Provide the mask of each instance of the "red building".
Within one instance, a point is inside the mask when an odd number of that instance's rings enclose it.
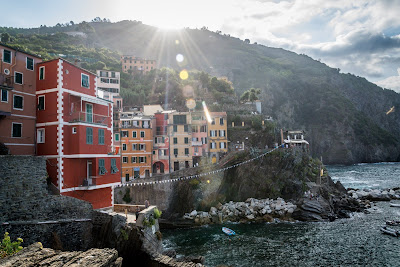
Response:
[[[120,155],[113,154],[113,102],[96,97],[96,75],[74,65],[63,59],[54,59],[37,65],[36,95],[38,104],[36,129],[37,133],[37,154],[48,158],[47,163],[47,170],[52,183],[61,194],[74,197],[91,202],[95,209],[113,206],[113,186],[120,184]]]
[[[0,43],[0,93],[0,142],[6,146],[9,153],[15,155],[35,155],[35,131],[36,109],[36,63],[43,61],[39,57],[13,48]]]
[[[162,174],[169,173],[170,160],[169,157],[170,153],[169,152],[169,147],[168,124],[168,114],[172,112],[169,111],[164,111],[162,112],[154,113],[156,124],[155,130],[153,126],[153,133],[154,138],[153,147],[153,176],[157,174]]]

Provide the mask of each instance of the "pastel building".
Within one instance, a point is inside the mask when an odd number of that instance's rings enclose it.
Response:
[[[0,143],[2,143],[7,147],[10,154],[17,155],[33,155],[36,153],[35,149],[36,137],[35,130],[36,110],[41,107],[36,98],[36,82],[37,68],[36,64],[42,61],[40,57],[18,50],[0,43],[0,89],[1,93],[0,110]]]
[[[121,144],[122,170],[123,182],[127,182],[139,178],[146,178],[151,176],[152,164],[153,138],[153,131],[152,127],[153,123],[153,117],[140,115],[142,113],[130,112],[121,112]]]
[[[85,200],[91,203],[95,209],[109,207],[113,205],[113,186],[120,185],[120,155],[116,155],[113,150],[113,103],[109,101],[96,96],[96,75],[69,62],[60,58],[37,64],[36,96],[38,105],[36,126],[37,136],[37,154],[47,158],[47,169],[50,180],[55,190],[61,194]]]
[[[169,114],[173,111],[163,111],[154,114],[156,126],[154,132],[154,126],[153,129],[154,136],[153,157],[153,175],[160,174],[165,174],[169,173],[170,167],[170,140],[168,132],[168,122]]]
[[[192,155],[193,157],[191,126],[191,114],[188,112],[172,112],[168,114],[168,129],[170,149],[170,171],[176,171],[185,168],[189,168],[193,166],[193,162]]]
[[[227,116],[226,112],[210,112],[211,122],[207,122],[209,142],[209,157],[212,163],[216,163],[222,155],[228,151],[227,144],[228,144],[227,135]]]
[[[192,139],[193,159],[193,163],[195,166],[199,164],[200,164],[202,156],[207,157],[208,155],[208,138],[207,123],[206,118],[203,112],[198,112],[200,113],[195,112],[197,113],[192,113],[192,123],[191,127],[192,131]]]
[[[125,56],[121,56],[122,69],[124,73],[129,73],[136,74],[134,73],[144,74],[156,68],[156,60],[149,59],[145,59],[129,55],[123,55]]]

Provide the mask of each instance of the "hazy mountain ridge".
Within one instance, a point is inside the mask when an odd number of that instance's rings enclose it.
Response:
[[[89,23],[96,31],[90,36],[93,47],[105,47],[123,54],[128,54],[150,59],[156,59],[159,67],[167,66],[179,70],[184,68],[202,70],[216,76],[226,76],[233,82],[237,95],[252,87],[262,88],[261,99],[263,103],[263,114],[271,115],[278,121],[279,127],[286,129],[304,129],[307,133],[306,137],[310,144],[311,151],[314,156],[322,155],[325,163],[348,163],[386,161],[400,161],[400,143],[397,137],[400,133],[400,119],[397,111],[386,116],[386,111],[393,106],[400,108],[400,95],[390,90],[385,90],[367,81],[366,79],[349,74],[341,74],[339,69],[334,69],[305,55],[301,55],[282,49],[247,43],[239,39],[206,30],[186,29],[179,31],[162,31],[138,22],[122,21],[115,23]],[[181,64],[175,60],[176,54],[181,54],[186,58]]]

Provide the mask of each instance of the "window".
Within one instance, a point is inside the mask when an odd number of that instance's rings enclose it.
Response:
[[[26,60],[26,68],[29,70],[34,70],[34,59],[29,57],[27,57]]]
[[[45,78],[45,67],[43,66],[39,68],[39,80],[44,80]]]
[[[202,144],[207,144],[207,138],[205,137],[203,138],[202,136]]]
[[[122,144],[122,150],[125,151],[127,150],[127,144]]]
[[[175,136],[173,139],[173,143],[176,144],[178,143],[178,140]]]
[[[92,123],[93,121],[93,105],[91,104],[86,103],[86,122]]]
[[[216,130],[210,130],[210,136],[212,137],[216,137]]]
[[[174,150],[174,155],[178,155],[178,149],[176,147]]]
[[[136,138],[137,136],[137,132],[136,131],[132,131],[132,138]]]
[[[98,144],[100,145],[104,145],[105,141],[104,134],[104,129],[98,129]]]
[[[136,158],[137,160],[136,156],[132,156],[131,159],[131,163],[137,163],[137,161]]]
[[[137,150],[137,144],[132,144],[132,150],[135,151]]]
[[[22,137],[22,123],[12,123],[12,137]]]
[[[211,124],[214,125],[215,125],[215,118],[213,118]]]
[[[219,144],[221,149],[225,149],[225,142],[220,142]]]
[[[39,96],[38,99],[38,110],[44,110],[45,108],[45,96]]]
[[[225,135],[225,130],[220,130],[220,137],[224,137]]]
[[[215,142],[211,142],[210,144],[210,148],[213,149],[217,148],[216,147],[216,143]]]
[[[188,125],[184,125],[184,132],[188,132]]]
[[[121,136],[122,138],[127,137],[129,137],[128,131],[121,131]]]
[[[123,163],[128,163],[128,157],[125,156],[123,157],[122,158]]]
[[[14,72],[15,77],[14,78],[14,82],[17,84],[23,84],[23,74],[19,72]]]
[[[189,148],[185,148],[185,155],[189,155]]]
[[[168,120],[168,114],[164,114],[164,120]]]
[[[140,137],[143,138],[145,137],[145,132],[143,131],[140,132]]]
[[[4,49],[3,52],[3,62],[8,63],[12,64],[11,63],[11,61],[12,55],[11,57],[12,52],[8,50]]]
[[[86,143],[89,144],[93,144],[93,128],[89,127],[87,127],[86,130]]]
[[[115,141],[119,141],[120,138],[119,133],[116,133],[115,136]]]
[[[87,88],[89,88],[89,76],[85,74],[82,73],[81,76],[81,86]]]
[[[1,92],[1,102],[8,102],[8,90],[6,90],[2,89]]]
[[[138,163],[146,163],[147,161],[145,156],[140,156],[142,157],[139,157],[140,162]]]
[[[14,95],[13,108],[16,109],[22,110],[23,108],[23,97],[18,95]]]
[[[194,152],[197,152],[195,153],[199,152],[199,148],[198,147],[194,147]]]
[[[99,159],[99,175],[105,175],[103,174],[107,173],[107,171],[105,167],[105,160],[103,159]]]
[[[200,128],[200,132],[207,132],[207,126],[201,126]]]
[[[184,138],[184,143],[187,144],[189,143],[189,138],[187,137]]]
[[[118,172],[119,171],[116,165],[116,160],[117,159],[113,158],[111,160],[111,173],[113,174]]]
[[[145,150],[146,149],[146,145],[144,144],[139,144],[139,148],[141,148],[138,150]]]
[[[37,143],[45,143],[45,129],[41,128],[43,129],[37,129]]]
[[[186,124],[186,115],[173,115],[173,124]]]
[[[220,120],[220,125],[224,125],[224,118],[221,117]]]
[[[177,132],[177,125],[173,125],[173,132]]]

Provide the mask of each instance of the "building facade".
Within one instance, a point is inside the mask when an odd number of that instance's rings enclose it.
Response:
[[[210,112],[211,122],[207,123],[208,127],[209,141],[209,157],[212,163],[216,163],[219,159],[221,157],[228,151],[227,128],[227,116],[226,112]]]
[[[112,123],[113,113],[112,102],[96,97],[96,75],[74,65],[63,59],[56,59],[37,64],[38,69],[36,94],[38,106],[36,127],[37,135],[37,154],[47,158],[47,170],[52,184],[59,193],[84,200],[90,202],[95,209],[109,207],[113,205],[113,191],[112,187],[120,184],[120,155],[116,155],[113,150]]]
[[[168,129],[170,149],[170,172],[179,170],[185,168],[189,168],[193,166],[193,162],[192,155],[193,157],[191,126],[191,114],[188,112],[172,112],[168,114]]]
[[[160,174],[168,174],[170,170],[170,141],[168,133],[168,120],[170,111],[159,112],[154,114],[155,120],[155,130],[153,129],[154,136],[153,159],[153,175]]]
[[[35,147],[36,141],[35,137],[36,109],[40,107],[36,101],[36,82],[37,68],[36,64],[42,61],[40,57],[12,48],[6,45],[0,44],[0,87],[1,91],[0,110],[0,143],[2,143],[7,147],[10,154],[17,155],[32,155],[36,154]]]
[[[123,55],[125,56],[121,56],[122,69],[124,73],[129,73],[136,74],[134,73],[140,74],[144,74],[156,68],[156,60],[149,59],[145,59],[129,55]]]
[[[191,124],[192,132],[192,138],[193,160],[193,165],[198,166],[201,162],[202,157],[207,157],[209,149],[208,148],[208,138],[207,123],[206,118],[203,112],[196,113],[192,113],[192,126]]]
[[[152,176],[152,162],[153,140],[153,131],[152,127],[153,123],[153,117],[144,116],[135,112],[121,112],[121,129],[120,133],[121,143],[122,169],[123,182],[128,182],[134,179],[141,178],[146,178]]]

